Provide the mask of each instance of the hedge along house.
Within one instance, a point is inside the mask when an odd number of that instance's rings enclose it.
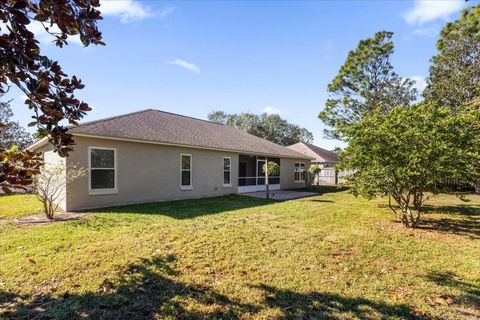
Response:
[[[85,123],[70,128],[69,132],[73,134],[76,145],[68,158],[61,158],[44,137],[28,149],[43,153],[45,161],[53,164],[58,161],[63,161],[66,165],[75,164],[88,169],[88,175],[65,186],[65,200],[59,205],[62,209],[69,211],[126,204],[181,199],[219,196],[229,194],[265,190],[265,174],[261,171],[265,161],[276,161],[280,166],[279,176],[269,177],[270,190],[304,188],[307,168],[312,158],[297,152],[249,134],[242,130],[211,122],[152,109],[132,113]]]

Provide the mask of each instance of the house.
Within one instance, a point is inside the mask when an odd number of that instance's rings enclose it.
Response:
[[[292,145],[287,147],[288,148],[312,158],[311,164],[317,165],[322,168],[319,179],[320,179],[320,184],[339,184],[342,175],[334,168],[335,164],[339,162],[338,156],[333,152],[322,148],[315,145],[301,142]]]
[[[73,134],[76,145],[68,158],[62,158],[55,153],[45,137],[32,145],[29,149],[43,153],[45,162],[53,164],[58,161],[64,161],[66,165],[74,164],[88,169],[88,175],[65,186],[65,198],[59,206],[68,211],[135,203],[217,196],[265,190],[265,176],[262,172],[262,166],[266,160],[276,162],[280,165],[279,175],[269,177],[270,190],[305,188],[306,172],[312,157],[249,134],[241,130],[208,121],[152,109],[131,113],[84,123],[70,128],[69,132]]]

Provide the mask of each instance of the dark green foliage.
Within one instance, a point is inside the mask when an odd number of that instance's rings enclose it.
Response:
[[[480,162],[480,109],[472,107],[463,109],[457,113],[452,113],[448,107],[439,107],[431,103],[420,103],[400,108],[396,108],[385,114],[379,110],[359,123],[350,127],[347,140],[348,146],[342,154],[339,169],[351,169],[356,172],[347,179],[354,194],[370,198],[387,195],[391,196],[401,208],[402,220],[406,226],[417,227],[426,191],[436,192],[439,185],[443,185],[446,179],[461,179],[475,182],[479,178]]]
[[[453,22],[447,23],[441,32],[441,37],[437,43],[438,54],[433,57],[427,87],[425,91],[425,98],[430,101],[434,101],[442,105],[448,106],[455,110],[462,106],[471,102],[476,98],[480,98],[480,4],[475,7],[471,7],[463,11],[459,19]]]
[[[364,117],[372,114],[374,110],[379,110],[384,113],[398,106],[407,105],[416,98],[417,91],[414,87],[414,80],[404,79],[394,72],[391,62],[391,55],[395,47],[391,40],[393,32],[382,31],[376,33],[373,37],[360,41],[355,51],[350,51],[346,60],[338,74],[328,86],[329,97],[322,112],[318,116],[330,129],[325,131],[327,135],[341,139],[345,139],[345,131],[348,127],[361,121]]]
[[[84,84],[75,76],[69,77],[57,62],[50,59],[42,54],[34,33],[26,27],[33,22],[40,23],[51,36],[56,46],[61,47],[67,44],[69,36],[78,35],[84,46],[92,44],[103,44],[101,34],[97,27],[97,21],[103,19],[97,9],[100,5],[99,0],[63,0],[47,1],[11,0],[0,2],[0,94],[7,92],[10,85],[16,85],[27,97],[25,103],[32,112],[33,121],[28,125],[38,127],[37,137],[47,137],[54,148],[61,156],[67,156],[72,149],[74,142],[66,127],[61,122],[65,120],[72,125],[77,124],[91,109],[87,103],[75,98],[74,93],[84,88]],[[3,146],[0,150],[0,185],[7,193],[13,188],[23,187],[31,183],[33,176],[37,171],[40,160],[35,154],[14,149],[9,150]],[[6,124],[0,121],[0,131],[6,130]],[[58,27],[59,32],[51,32],[54,26]]]
[[[213,111],[208,116],[208,120],[218,123],[226,125],[243,130],[253,135],[281,145],[286,146],[301,142],[309,143],[313,141],[313,134],[306,129],[294,124],[289,123],[276,114],[269,114],[265,113],[258,115],[250,113],[228,114],[223,111]]]

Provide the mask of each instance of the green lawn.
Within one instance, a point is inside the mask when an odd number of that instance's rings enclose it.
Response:
[[[430,199],[424,225],[418,230],[405,230],[386,206],[386,199],[369,201],[329,189],[326,194],[294,201],[276,202],[239,196],[138,205],[99,210],[78,221],[20,228],[11,222],[0,224],[0,318],[25,319],[72,319],[83,318],[106,319],[351,319],[464,319],[480,317],[480,197],[468,196],[469,202],[463,202],[453,196],[435,196]],[[27,195],[15,198],[0,197],[0,217],[27,214],[39,209]]]
[[[42,207],[40,203],[34,196],[28,195],[11,195],[13,196],[0,195],[0,219],[11,219],[26,215],[31,215],[37,213],[42,212]]]

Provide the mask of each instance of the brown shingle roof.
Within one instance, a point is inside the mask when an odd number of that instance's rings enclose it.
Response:
[[[298,152],[304,153],[309,155],[315,158],[313,162],[324,162],[335,163],[339,162],[338,156],[332,151],[327,150],[312,144],[301,142],[287,147]]]
[[[208,121],[151,109],[150,109],[85,123],[70,128],[70,132],[75,135],[83,135],[151,142],[214,149],[225,150],[273,156],[308,159],[309,157],[297,152],[247,133],[245,131]]]
[[[333,151],[327,150],[312,144],[305,143],[305,145],[309,148],[326,162],[336,163],[339,161],[338,157]]]

